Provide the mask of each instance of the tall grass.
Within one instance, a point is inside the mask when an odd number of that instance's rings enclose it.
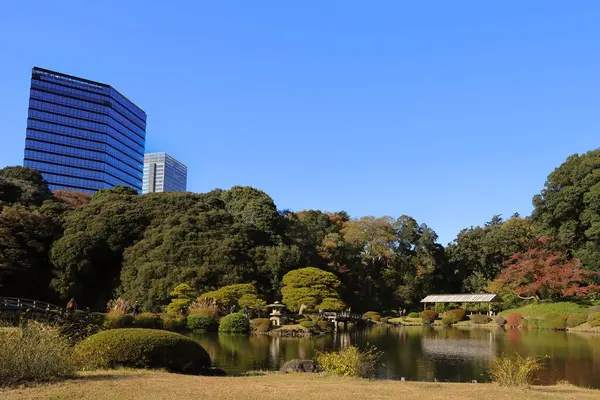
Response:
[[[217,305],[211,299],[201,299],[203,300],[192,302],[189,307],[188,311],[190,315],[199,315],[216,318],[219,310]]]
[[[349,377],[356,377],[371,378],[376,377],[378,368],[381,364],[383,353],[378,350],[375,346],[368,346],[362,351],[354,346],[349,346],[335,352],[328,352],[318,353],[315,359],[321,370],[333,373],[337,375]]]
[[[67,339],[61,335],[57,328],[29,321],[20,328],[0,328],[0,386],[12,386],[26,382],[41,382],[61,378],[70,377],[76,374],[78,366],[74,359],[72,349]]]
[[[535,372],[541,369],[542,365],[539,358],[529,356],[525,357],[516,354],[510,357],[503,355],[495,357],[492,361],[491,365],[490,374],[492,381],[502,386],[515,387],[526,387],[532,384]]]

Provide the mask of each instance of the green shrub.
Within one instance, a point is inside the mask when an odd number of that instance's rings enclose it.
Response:
[[[522,317],[521,318],[521,314],[513,312],[514,313],[510,313],[507,317],[507,325],[512,328],[515,328],[520,326]]]
[[[600,326],[600,312],[597,312],[589,314],[587,321],[590,326],[592,327],[596,327]]]
[[[521,387],[528,387],[532,382],[536,371],[542,368],[542,366],[538,358],[532,357],[523,357],[517,354],[513,357],[498,356],[493,359],[491,365],[490,374],[492,381],[502,386]]]
[[[0,386],[12,386],[27,382],[39,382],[74,376],[79,366],[74,361],[72,350],[66,338],[61,336],[58,329],[29,322],[21,328],[8,328],[0,331]]]
[[[369,311],[363,314],[363,318],[366,319],[373,321],[379,321],[381,318],[381,316],[379,312],[371,311]]]
[[[76,346],[76,353],[82,360],[86,360],[86,367],[90,369],[107,369],[119,367],[166,369],[171,372],[189,373],[194,374],[199,373],[210,366],[211,362],[208,353],[196,342],[182,335],[169,331],[137,328],[135,329],[117,329],[100,332],[87,338]]]
[[[218,329],[218,324],[215,318],[210,316],[202,315],[189,315],[187,318],[187,329],[192,332],[216,332]]]
[[[438,317],[438,313],[432,310],[426,310],[422,312],[421,312],[420,316],[422,320],[422,322],[426,324],[430,324],[435,321]]]
[[[250,329],[250,324],[248,319],[242,314],[238,313],[234,313],[226,316],[221,319],[219,327],[219,332],[228,333],[248,333]]]
[[[441,323],[444,325],[449,326],[455,323],[455,319],[449,316],[445,316],[441,319]]]
[[[383,353],[379,352],[375,346],[369,346],[361,351],[356,346],[349,346],[335,352],[330,352],[318,353],[315,360],[319,366],[321,370],[343,376],[370,378],[375,377],[383,355]]]
[[[454,323],[462,321],[465,317],[466,313],[465,310],[461,309],[455,309],[448,311],[446,314],[447,317],[451,318],[452,322]]]
[[[163,329],[174,332],[182,332],[186,330],[187,326],[187,321],[186,317],[176,315],[168,314],[162,314],[163,325]]]
[[[390,319],[393,319],[389,317],[382,317],[380,321],[381,323],[386,324],[387,324]]]
[[[135,323],[135,318],[129,314],[110,313],[105,315],[105,319],[103,324],[105,328],[111,329],[124,328],[129,327],[133,327]]]
[[[251,331],[257,333],[261,333],[268,332],[271,328],[271,320],[268,318],[258,318],[250,321]]]
[[[493,317],[494,322],[500,327],[502,327],[506,324],[507,320],[502,317],[497,316],[499,317]]]
[[[470,316],[470,319],[472,323],[478,325],[482,324],[486,324],[490,322],[490,317],[486,315],[478,314],[474,314]]]
[[[303,327],[308,329],[313,328],[317,326],[317,322],[310,320],[312,321],[301,321],[300,324]]]
[[[532,303],[516,309],[502,311],[500,315],[506,318],[511,313],[516,312],[525,317],[542,317],[549,314],[560,315],[567,315],[581,313],[587,311],[584,307],[578,304],[571,302],[551,302],[549,303],[546,302],[542,303]]]
[[[382,317],[395,318],[399,316],[398,311],[396,310],[387,310],[383,312]]]
[[[412,312],[408,314],[408,317],[411,318],[419,318],[419,313],[415,312]]]
[[[566,326],[569,328],[573,328],[579,326],[583,324],[588,321],[587,320],[588,316],[585,314],[574,314],[567,317]]]
[[[591,307],[590,307],[585,310],[585,314],[588,315],[595,313],[596,313],[600,312],[600,306],[593,306]]]
[[[164,323],[160,315],[156,314],[148,313],[143,313],[135,317],[134,316],[133,326],[142,328],[153,329],[164,329]]]
[[[333,323],[329,321],[321,320],[322,321],[318,321],[317,324],[320,330],[323,332],[329,333],[334,331],[334,325]]]
[[[562,316],[557,316],[553,318],[548,321],[548,327],[549,329],[560,330],[564,330],[566,327],[568,316],[564,315],[560,315]]]

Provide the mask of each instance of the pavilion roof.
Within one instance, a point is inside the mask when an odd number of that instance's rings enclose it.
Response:
[[[484,303],[489,302],[500,301],[500,297],[494,293],[486,293],[484,294],[446,294],[430,295],[425,297],[420,303]]]

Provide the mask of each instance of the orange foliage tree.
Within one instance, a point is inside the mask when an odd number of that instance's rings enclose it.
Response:
[[[563,254],[549,249],[544,246],[552,240],[548,238],[543,238],[534,243],[528,251],[516,253],[505,262],[505,267],[498,276],[489,286],[488,291],[502,293],[512,292],[522,298],[547,299],[557,299],[575,296],[586,296],[599,291],[600,286],[593,283],[591,277],[600,275],[598,272],[590,271],[581,268],[581,262],[577,259],[569,259]]]

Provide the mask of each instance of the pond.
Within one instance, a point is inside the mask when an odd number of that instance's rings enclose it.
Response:
[[[536,383],[541,384],[552,384],[564,379],[576,385],[600,388],[600,335],[592,334],[559,332],[543,330],[507,330],[416,327],[375,327],[363,329],[351,329],[331,335],[309,338],[283,338],[267,336],[253,336],[214,334],[190,335],[207,350],[215,365],[232,374],[253,370],[277,370],[288,360],[299,358],[303,359],[312,358],[316,351],[336,350],[347,345],[355,345],[361,348],[370,343],[385,353],[384,364],[380,372],[381,378],[426,381],[485,382],[490,380],[487,372],[491,359],[497,354],[517,354],[543,357],[544,369],[536,374]]]

